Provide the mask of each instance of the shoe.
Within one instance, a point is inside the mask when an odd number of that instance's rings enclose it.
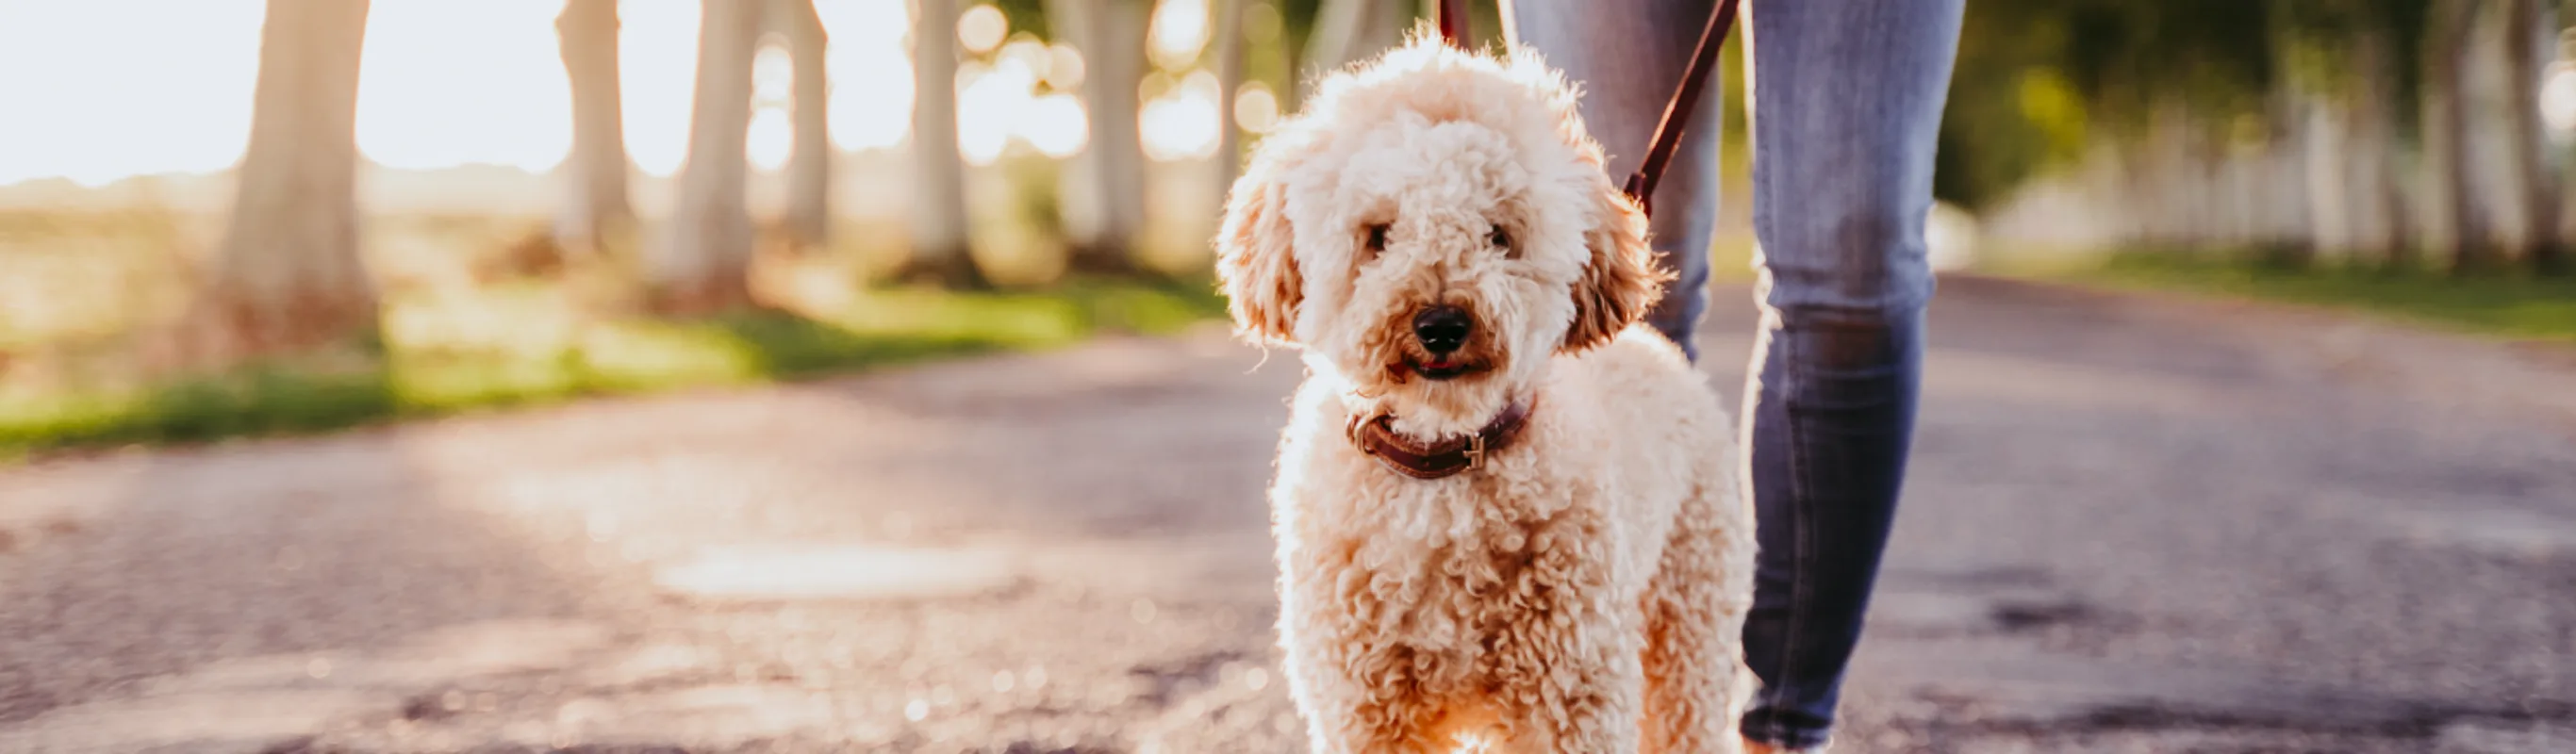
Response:
[[[1821,744],[1813,747],[1795,749],[1785,748],[1744,738],[1744,751],[1748,754],[1825,754],[1826,746]]]

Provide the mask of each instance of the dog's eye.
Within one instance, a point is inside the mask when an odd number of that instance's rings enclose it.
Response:
[[[1388,225],[1382,223],[1369,225],[1366,230],[1366,248],[1372,255],[1384,251],[1386,245],[1387,235],[1389,229]]]
[[[1513,245],[1510,233],[1502,227],[1498,225],[1491,228],[1489,235],[1489,242],[1492,247],[1504,250],[1507,256],[1515,255],[1517,250]]]

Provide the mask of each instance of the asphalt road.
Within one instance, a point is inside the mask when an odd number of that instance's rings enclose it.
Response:
[[[1290,752],[1303,746],[1276,669],[1263,483],[1296,360],[1235,345],[1214,331],[1168,340],[1112,340],[1057,353],[972,360],[806,385],[607,401],[302,439],[107,455],[0,471],[0,752],[863,751]],[[1868,639],[1852,675],[1841,752],[2576,752],[2576,357],[2278,308],[2095,294],[1954,277],[1940,296],[1915,471]],[[1716,389],[1738,391],[1752,313],[1740,303],[1713,313],[1705,350]]]

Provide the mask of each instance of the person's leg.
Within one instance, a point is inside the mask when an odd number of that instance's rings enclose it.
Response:
[[[1613,183],[1623,183],[1647,153],[1655,128],[1682,75],[1714,4],[1711,0],[1503,0],[1507,39],[1533,49],[1583,89],[1579,107],[1590,133],[1605,149]],[[1716,212],[1722,98],[1712,80],[1653,196],[1650,232],[1659,263],[1677,276],[1646,320],[1696,359],[1693,330],[1704,309],[1710,243]]]
[[[1934,289],[1924,239],[1937,133],[1958,40],[1963,0],[1755,0],[1749,6],[1755,227],[1759,244],[1761,327],[1746,391],[1747,484],[1758,510],[1757,598],[1744,630],[1747,662],[1763,683],[1741,721],[1749,740],[1791,750],[1823,745],[1833,722],[1843,672],[1859,637],[1877,567],[1892,523],[1912,434],[1924,337],[1924,308]]]

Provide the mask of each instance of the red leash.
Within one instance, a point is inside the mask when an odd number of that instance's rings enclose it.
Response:
[[[1727,35],[1735,22],[1740,0],[1719,0],[1698,43],[1674,95],[1668,102],[1655,131],[1649,149],[1637,170],[1623,188],[1644,210],[1651,214],[1650,199],[1664,171],[1672,159],[1691,113],[1699,102]],[[1463,50],[1466,46],[1468,16],[1465,0],[1440,0],[1438,27],[1445,40]]]

